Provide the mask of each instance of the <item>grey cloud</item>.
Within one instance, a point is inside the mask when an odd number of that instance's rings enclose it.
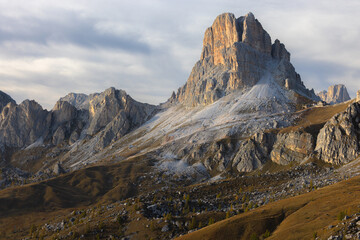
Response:
[[[141,41],[141,33],[128,33],[120,36],[106,32],[99,32],[95,27],[98,21],[99,20],[81,17],[75,13],[68,11],[63,11],[56,14],[62,17],[52,18],[50,17],[45,19],[32,16],[28,16],[20,18],[14,18],[2,15],[0,15],[0,42],[11,41],[32,42],[38,44],[48,45],[50,43],[67,43],[76,45],[87,48],[106,48],[119,49],[130,52],[148,54],[151,50],[149,45]]]

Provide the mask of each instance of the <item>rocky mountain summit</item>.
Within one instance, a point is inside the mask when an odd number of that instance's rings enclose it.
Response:
[[[317,94],[321,99],[321,100],[326,102],[329,104],[335,104],[343,102],[350,100],[350,96],[349,95],[346,87],[342,84],[339,84],[330,86],[326,92],[325,90],[320,92]]]
[[[284,45],[278,39],[272,44],[270,36],[263,28],[259,21],[258,21],[251,12],[244,16],[237,18],[232,13],[224,13],[217,17],[211,27],[207,29],[204,36],[202,53],[200,59],[195,65],[185,85],[178,89],[177,93],[172,96],[171,101],[177,101],[187,106],[207,105],[212,103],[224,96],[236,91],[246,91],[258,83],[264,75],[270,74],[277,84],[285,89],[290,90],[311,99],[317,99],[313,91],[309,91],[303,84],[301,80],[300,75],[296,73],[294,68],[290,62],[290,54],[286,49]]]

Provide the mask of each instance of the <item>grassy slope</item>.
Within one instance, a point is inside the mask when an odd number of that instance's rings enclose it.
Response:
[[[179,240],[192,239],[250,239],[251,235],[255,233],[258,237],[267,230],[272,232],[270,239],[312,239],[314,233],[316,232],[322,235],[326,235],[326,226],[337,223],[337,216],[341,211],[358,210],[360,202],[360,177],[356,177],[349,180],[345,181],[305,194],[276,202],[264,206],[249,212],[242,214],[233,217],[214,224],[200,230],[178,238]]]
[[[146,171],[149,171],[150,162],[146,160],[138,161],[135,160],[129,161],[123,161],[122,163],[109,166],[99,166],[91,167],[77,171],[38,183],[30,184],[18,187],[8,188],[0,191],[0,217],[5,216],[22,214],[28,211],[52,211],[57,209],[84,206],[99,202],[114,201],[133,196],[136,194],[136,187],[131,184],[135,182],[138,177],[143,176]]]
[[[279,132],[288,132],[296,130],[303,129],[307,130],[308,132],[312,132],[316,129],[320,129],[328,120],[336,114],[345,110],[352,102],[353,101],[349,101],[347,102],[335,105],[330,105],[323,107],[315,107],[307,109],[297,112],[298,116],[298,120],[295,122],[294,126],[291,126],[283,129]]]

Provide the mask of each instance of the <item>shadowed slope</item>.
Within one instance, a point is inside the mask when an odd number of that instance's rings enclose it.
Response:
[[[136,192],[136,188],[134,183],[139,176],[143,176],[150,168],[149,161],[138,161],[133,159],[132,161],[125,161],[119,164],[108,166],[97,166],[84,169],[60,176],[56,178],[34,184],[31,184],[19,187],[10,188],[0,191],[0,216],[9,216],[9,214],[21,214],[25,211],[48,211],[56,209],[76,207],[88,205],[98,202],[114,201],[133,196]]]
[[[349,209],[357,209],[360,202],[360,177],[356,177],[349,180],[312,192],[298,196],[272,203],[265,206],[243,214],[238,215],[209,226],[200,230],[178,238],[179,240],[190,239],[249,239],[252,235],[260,236],[268,230],[273,233],[268,239],[311,239],[316,232],[326,235],[325,227],[329,225],[337,222],[337,216],[339,212]]]

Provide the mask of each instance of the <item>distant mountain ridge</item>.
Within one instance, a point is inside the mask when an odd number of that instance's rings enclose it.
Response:
[[[59,100],[51,111],[44,110],[38,103],[34,101],[26,100],[18,105],[10,98],[3,94],[1,96],[1,105],[7,103],[2,109],[0,117],[0,144],[7,147],[22,148],[30,145],[41,138],[45,145],[51,143],[56,146],[63,143],[72,144],[81,138],[91,137],[101,132],[96,148],[101,149],[109,145],[110,142],[117,139],[127,133],[131,130],[139,126],[155,113],[156,107],[149,104],[140,103],[134,100],[122,90],[117,90],[114,88],[109,88],[102,93],[98,93],[89,95],[81,94],[70,94]]]
[[[347,101],[351,99],[349,95],[346,87],[342,84],[337,84],[335,85],[329,86],[328,90],[326,91],[327,90],[322,91],[317,94],[321,99],[321,100],[326,102],[330,104],[335,104]]]

